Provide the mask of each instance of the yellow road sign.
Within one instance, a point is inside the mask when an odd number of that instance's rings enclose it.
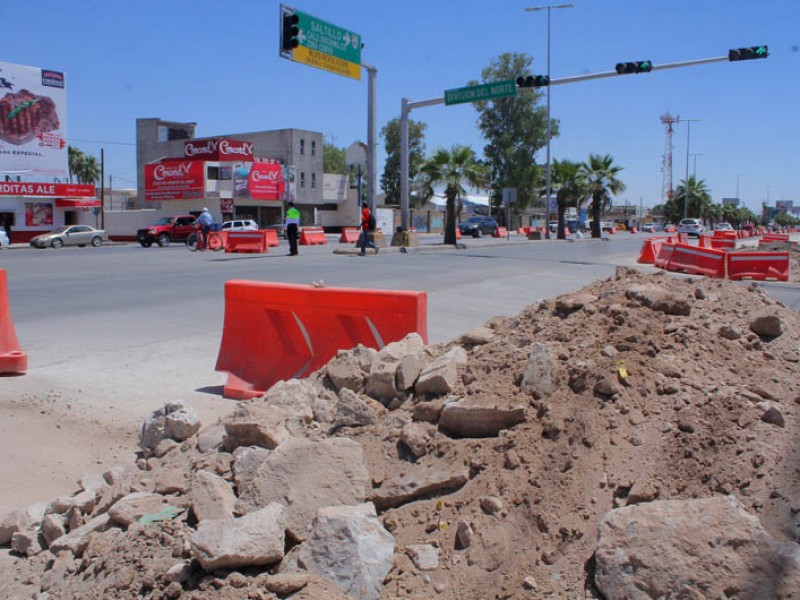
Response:
[[[338,58],[303,46],[300,46],[292,50],[292,60],[314,67],[358,80],[361,80],[361,65]]]

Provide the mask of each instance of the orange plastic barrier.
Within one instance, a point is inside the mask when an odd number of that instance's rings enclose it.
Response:
[[[669,237],[666,242],[662,243],[655,255],[654,266],[664,269],[668,269],[671,258],[675,248],[675,244],[671,243]]]
[[[234,231],[228,232],[225,248],[226,253],[266,253],[268,249],[266,238],[266,230],[258,230],[256,231]]]
[[[637,262],[641,264],[655,264],[656,257],[659,253],[661,247],[665,240],[656,238],[649,238],[644,240]]]
[[[790,273],[790,263],[789,252],[737,252],[727,254],[727,272],[730,279],[737,280],[745,278],[759,280],[774,279],[780,281],[788,281]]]
[[[21,373],[27,371],[27,354],[21,351],[17,338],[11,314],[7,291],[7,274],[5,270],[0,269],[0,374]]]
[[[633,226],[630,230],[631,235],[632,234],[634,234],[638,233],[638,228],[634,227]]]
[[[765,233],[762,239],[764,242],[783,241],[789,241],[789,234]]]
[[[357,243],[359,239],[360,235],[360,229],[357,227],[343,227],[341,235],[339,241],[341,243]]]
[[[302,245],[322,245],[327,244],[327,239],[322,227],[303,227],[301,233],[299,243]]]
[[[502,226],[498,226],[498,227],[493,234],[493,237],[498,238],[504,238],[508,236],[508,232],[507,228]]]
[[[678,233],[678,243],[683,244],[688,244],[689,242],[689,238],[687,233]]]
[[[261,231],[264,234],[266,243],[268,247],[278,247],[280,244],[277,233],[276,229],[266,229]]]
[[[676,244],[669,261],[668,271],[680,271],[693,274],[719,278],[725,278],[725,252],[721,250],[695,247],[684,244]]]
[[[709,242],[711,248],[715,249],[726,250],[732,250],[736,248],[736,239],[728,239],[710,238]]]
[[[378,349],[389,343],[404,338],[408,333],[417,332],[427,344],[427,296],[425,292],[368,290],[339,288],[316,288],[311,286],[236,280],[230,280],[225,284],[225,313],[223,333],[215,370],[229,373],[223,396],[238,399],[248,399],[261,395],[277,381],[305,377],[326,364],[339,350],[352,348],[359,344]]]

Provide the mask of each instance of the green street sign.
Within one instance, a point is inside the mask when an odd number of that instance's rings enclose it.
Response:
[[[360,35],[339,27],[301,11],[281,5],[282,14],[293,14],[295,19],[292,25],[292,50],[284,50],[292,60],[352,78],[360,79],[361,69],[361,51],[362,39]]]
[[[483,101],[505,97],[515,96],[517,92],[517,86],[515,80],[506,80],[497,82],[447,90],[444,91],[445,105],[450,105]]]

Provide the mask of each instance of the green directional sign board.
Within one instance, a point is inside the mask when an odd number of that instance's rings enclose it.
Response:
[[[294,38],[297,44],[291,51],[290,59],[318,68],[356,79],[360,79],[361,73],[361,53],[362,39],[360,35],[298,10],[283,6],[282,11],[290,11],[297,17],[295,27],[297,32]]]
[[[445,105],[450,105],[483,101],[505,97],[515,96],[517,92],[516,82],[513,80],[505,80],[491,83],[446,90],[444,91]]]

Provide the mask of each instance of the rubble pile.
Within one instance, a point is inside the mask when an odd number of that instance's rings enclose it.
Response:
[[[279,382],[264,397],[242,403],[222,422],[202,428],[191,408],[173,401],[142,424],[139,461],[80,481],[76,494],[0,515],[0,545],[11,546],[14,571],[0,575],[4,597],[49,600],[65,598],[299,599],[490,598],[800,598],[800,315],[777,303],[757,285],[621,271],[572,294],[533,304],[513,318],[498,317],[446,344],[426,347],[416,333],[379,351],[360,347],[342,352],[308,379]]]

